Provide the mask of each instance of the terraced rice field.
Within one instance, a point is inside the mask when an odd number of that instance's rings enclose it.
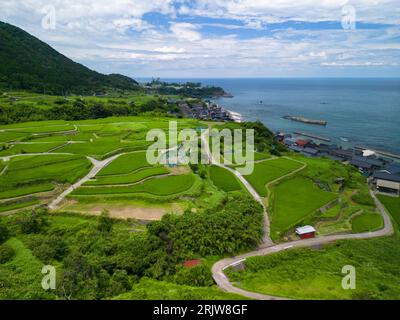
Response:
[[[0,199],[17,197],[19,196],[52,190],[55,187],[53,183],[63,184],[68,183],[70,184],[82,177],[90,170],[91,164],[89,160],[84,157],[77,155],[39,155],[37,156],[24,156],[12,158],[7,163],[7,168],[0,177]]]
[[[71,195],[89,195],[112,194],[147,194],[157,196],[170,196],[177,195],[189,190],[194,185],[196,178],[191,172],[190,174],[155,178],[146,181],[142,183],[129,186],[97,187],[82,187],[74,191]]]
[[[266,184],[294,171],[300,168],[302,164],[298,162],[285,158],[278,158],[276,159],[263,161],[255,164],[253,173],[245,177],[255,189],[260,196],[266,197],[268,194]]]
[[[229,171],[223,168],[214,165],[210,167],[210,177],[213,182],[215,186],[221,189],[226,192],[241,190],[242,190],[242,186],[238,179]]]
[[[354,233],[369,232],[377,230],[383,227],[383,219],[381,215],[377,213],[364,213],[366,214],[358,215],[352,219],[352,230]]]
[[[165,129],[168,133],[170,118],[132,117],[119,117],[92,120],[74,121],[54,121],[32,122],[0,126],[0,201],[0,211],[8,211],[42,202],[45,197],[48,203],[49,191],[57,192],[74,183],[87,174],[92,166],[89,157],[101,160],[120,153],[124,153],[73,194],[108,194],[114,196],[132,194],[159,197],[170,197],[190,191],[193,185],[200,185],[198,177],[181,168],[173,170],[161,165],[151,165],[147,163],[145,150],[154,141],[146,141],[146,133],[152,128]],[[201,127],[196,120],[182,119],[178,121],[178,129]],[[29,195],[37,195],[34,202]]]
[[[328,192],[321,189],[310,180],[299,176],[283,182],[273,188],[272,208],[271,227],[271,235],[272,239],[278,239],[282,234],[295,226],[306,218],[311,216],[320,208],[338,197],[339,196],[335,193]]]

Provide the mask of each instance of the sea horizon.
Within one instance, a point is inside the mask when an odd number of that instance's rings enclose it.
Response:
[[[197,81],[205,85],[221,86],[226,92],[233,94],[233,98],[222,97],[212,100],[224,108],[241,114],[244,121],[251,121],[260,120],[270,129],[276,132],[281,131],[289,133],[300,132],[325,137],[332,140],[328,143],[339,145],[346,148],[359,146],[377,150],[400,154],[400,77],[316,77],[246,78],[242,78],[159,78],[163,81],[174,81],[178,82]],[[306,124],[283,119],[286,115],[295,116],[301,116],[311,119],[324,120],[328,122],[327,126]]]

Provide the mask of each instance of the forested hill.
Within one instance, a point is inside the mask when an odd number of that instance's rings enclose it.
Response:
[[[0,22],[0,87],[14,90],[21,89],[60,95],[65,93],[86,94],[101,93],[109,89],[133,90],[138,89],[138,83],[132,79],[118,74],[106,75],[101,74],[71,60],[61,54],[43,42],[21,29],[12,25],[6,23]]]

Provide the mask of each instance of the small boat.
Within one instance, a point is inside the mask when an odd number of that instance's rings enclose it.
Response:
[[[340,140],[344,142],[348,142],[349,140],[347,138],[341,137]]]

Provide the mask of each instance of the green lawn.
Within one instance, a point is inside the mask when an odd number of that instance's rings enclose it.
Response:
[[[238,179],[234,176],[234,174],[227,170],[218,166],[210,166],[210,177],[214,184],[216,186],[226,192],[234,191],[238,190],[242,190],[242,186]]]
[[[250,175],[244,176],[256,190],[260,196],[264,197],[268,195],[266,187],[266,184],[287,174],[301,167],[302,165],[301,163],[285,158],[279,158],[277,159],[269,160],[258,163],[255,164],[253,173]]]
[[[271,229],[271,235],[272,239],[278,239],[285,232],[292,228],[297,224],[314,213],[321,207],[338,197],[336,193],[327,192],[321,189],[310,180],[302,177],[296,177],[283,182],[274,187],[273,191],[272,206]]]
[[[266,256],[248,258],[245,263],[246,267],[245,271],[238,271],[228,270],[229,278],[238,286],[244,289],[261,293],[298,299],[400,299],[400,274],[398,270],[400,263],[400,241],[397,237],[364,240],[350,240],[338,242],[319,249],[300,249],[290,250]],[[343,290],[341,284],[344,275],[340,272],[345,265],[353,265],[356,269],[356,290]]]
[[[377,213],[367,213],[359,215],[358,215],[352,219],[352,232],[357,233],[373,231],[380,229],[383,227],[383,219],[381,215]]]
[[[394,197],[383,195],[379,195],[377,196],[382,203],[389,212],[397,224],[400,229],[400,197]]]

